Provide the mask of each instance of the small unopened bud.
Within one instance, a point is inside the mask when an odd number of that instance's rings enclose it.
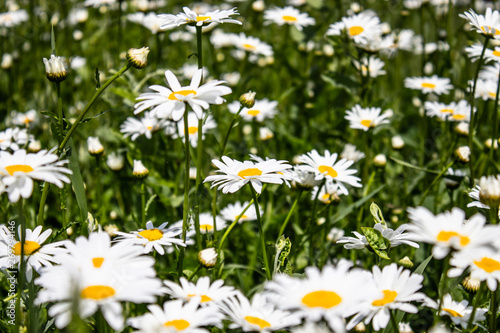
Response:
[[[104,231],[111,237],[117,236],[116,231],[119,231],[119,228],[114,224],[109,224],[105,226],[104,227]]]
[[[259,135],[261,140],[264,141],[271,139],[274,137],[274,133],[268,128],[267,127],[263,127],[259,129]]]
[[[149,171],[143,164],[141,160],[134,160],[133,175],[137,178],[142,179],[147,177],[149,173]]]
[[[255,103],[255,97],[256,93],[251,91],[240,96],[240,102],[242,105],[243,106],[249,108],[253,107]]]
[[[470,160],[470,148],[467,146],[461,146],[455,150],[455,154],[459,161],[465,164],[469,162]]]
[[[28,145],[28,150],[35,153],[41,150],[41,142],[38,140],[32,140],[34,141],[30,141]]]
[[[129,64],[133,67],[137,69],[142,69],[146,67],[147,63],[147,57],[149,53],[150,52],[149,47],[143,47],[139,49],[132,48],[127,51],[126,58]]]
[[[491,207],[498,207],[500,204],[500,175],[495,176],[484,176],[480,178],[479,187],[480,185],[479,197],[480,201],[485,204]]]
[[[110,154],[109,153],[107,160],[107,164],[110,169],[114,171],[118,171],[122,169],[124,165],[124,160],[123,156],[114,152]]]
[[[45,65],[46,73],[47,78],[52,82],[61,82],[65,80],[67,76],[67,72],[63,63],[63,61],[61,57],[57,57],[53,54],[52,54],[49,60],[43,57],[43,61]]]
[[[358,323],[354,328],[355,333],[356,332],[360,332],[361,333],[366,332],[366,327],[364,323],[362,322]]]
[[[469,132],[469,124],[465,122],[460,122],[455,128],[455,132],[456,132],[460,135],[464,136],[468,136]]]
[[[387,160],[386,156],[383,154],[379,154],[375,156],[373,160],[373,164],[377,167],[378,167],[382,168],[386,166]]]
[[[216,264],[218,255],[215,249],[216,248],[210,247],[212,248],[207,248],[203,250],[201,250],[198,254],[198,260],[201,265],[207,268],[213,268]]]
[[[405,145],[405,143],[401,136],[393,136],[391,140],[392,148],[397,150],[402,149]]]
[[[193,180],[195,180],[197,176],[197,168],[195,167],[191,167],[189,170],[189,178]]]
[[[401,333],[414,333],[409,323],[400,322],[398,325],[399,331]]]
[[[481,281],[475,278],[470,278],[472,277],[468,276],[462,281],[462,285],[466,291],[467,291],[470,293],[475,293],[479,290],[481,282]]]
[[[399,260],[398,264],[406,268],[411,268],[415,265],[413,263],[408,256],[405,256],[405,257],[400,260]]]
[[[264,1],[261,0],[257,0],[252,3],[252,9],[255,11],[260,12],[264,10],[265,9],[265,5]]]
[[[493,144],[493,149],[498,149],[498,142],[497,140],[488,139],[485,141],[485,145],[488,149],[492,149],[491,148]]]
[[[88,147],[88,151],[91,155],[95,156],[99,156],[100,155],[104,152],[104,148],[100,141],[98,137],[88,137],[87,142]]]

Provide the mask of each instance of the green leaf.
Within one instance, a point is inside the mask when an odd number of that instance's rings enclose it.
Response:
[[[372,250],[380,257],[387,260],[391,260],[390,259],[386,251],[390,248],[390,241],[382,236],[381,232],[373,228],[363,227],[361,229],[367,240]]]
[[[56,55],[56,43],[54,30],[54,26],[52,24],[51,29],[51,44],[52,54]]]
[[[316,9],[320,9],[323,5],[323,0],[307,0],[307,2],[312,8]]]
[[[382,185],[366,196],[357,201],[338,212],[333,219],[332,223],[336,223],[342,220],[354,210],[354,209],[359,207],[369,200],[375,195],[387,186],[387,184],[383,184],[385,185]]]
[[[423,262],[416,268],[415,273],[422,274],[426,267],[429,263],[432,258],[433,258],[432,254],[428,256],[424,262]]]
[[[93,119],[101,116],[111,111],[112,110],[107,110],[103,111],[96,115],[88,117],[83,118],[80,123],[81,124],[85,123]]]
[[[68,166],[72,173],[70,177],[72,184],[73,190],[75,194],[78,205],[80,209],[80,217],[82,222],[87,220],[88,212],[86,195],[84,186],[79,166],[77,152],[72,139],[68,139],[68,145],[72,153],[68,156],[69,158],[69,162]]]
[[[374,202],[372,202],[372,204],[370,206],[370,211],[376,223],[381,223],[385,228],[387,225],[381,211],[378,205]]]

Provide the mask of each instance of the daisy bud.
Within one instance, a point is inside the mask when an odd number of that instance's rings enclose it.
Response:
[[[274,136],[274,134],[269,128],[265,127],[264,127],[259,129],[260,139],[263,141],[265,141],[273,138]]]
[[[198,254],[198,260],[200,264],[206,268],[213,268],[216,264],[218,255],[215,249],[216,248],[211,247],[200,251]]]
[[[400,322],[398,325],[399,331],[401,333],[414,333],[409,323]]]
[[[356,13],[360,12],[362,8],[359,3],[355,2],[353,2],[350,7],[352,11]]]
[[[149,171],[143,164],[142,161],[138,160],[134,160],[133,174],[136,178],[141,179],[148,177]]]
[[[464,146],[460,147],[455,150],[455,154],[459,161],[465,164],[469,162],[470,160],[470,148],[467,146]]]
[[[472,277],[468,276],[462,281],[462,285],[467,292],[471,293],[475,293],[479,290],[481,282],[481,281],[475,278],[470,278]]]
[[[484,176],[480,178],[479,187],[480,185],[479,197],[480,201],[485,204],[491,207],[498,207],[500,204],[500,175],[495,176]]]
[[[98,137],[88,137],[87,143],[88,147],[88,151],[91,155],[95,156],[99,156],[104,152],[104,148],[100,141]]]
[[[264,10],[265,9],[265,5],[264,1],[261,0],[257,0],[252,3],[252,9],[255,11],[260,12]]]
[[[498,144],[497,140],[487,139],[485,142],[485,146],[489,149],[487,150],[491,149],[492,145],[495,150],[498,148]]]
[[[252,132],[252,126],[248,124],[246,124],[244,125],[242,130],[244,135],[250,135]]]
[[[3,54],[2,59],[0,65],[1,68],[3,69],[7,69],[12,67],[13,63],[13,59],[14,59],[12,55],[8,53],[4,53],[6,54]]]
[[[53,54],[52,54],[49,60],[43,57],[43,61],[45,65],[46,73],[47,78],[52,82],[61,82],[65,80],[67,76],[67,72],[63,63],[63,61],[61,57],[57,57]]]
[[[191,167],[189,170],[189,178],[193,180],[195,180],[197,175],[197,168],[195,167]]]
[[[107,160],[107,164],[110,169],[114,171],[118,171],[122,169],[124,165],[124,157],[114,152],[109,155],[108,156]]]
[[[38,140],[32,140],[34,141],[30,141],[28,145],[28,150],[35,153],[41,150],[41,142]]]
[[[327,44],[326,43],[323,47],[323,54],[328,57],[330,57],[334,55],[334,49],[331,45]]]
[[[456,132],[460,135],[464,136],[468,136],[469,132],[469,124],[465,122],[460,122],[455,128],[455,132]]]
[[[373,164],[377,167],[383,168],[386,166],[387,160],[386,156],[383,154],[379,154],[375,156],[373,160]]]
[[[317,219],[317,225],[319,226],[325,223],[326,222],[326,218],[325,217],[321,217]]]
[[[112,210],[109,215],[110,219],[115,220],[118,216],[119,215],[115,212],[117,211]]]
[[[253,107],[255,103],[255,97],[256,93],[251,91],[240,96],[240,102],[242,105],[243,106],[249,108]]]
[[[391,140],[392,148],[398,150],[403,148],[405,144],[405,143],[401,136],[393,136]]]
[[[406,256],[400,260],[399,261],[398,263],[399,265],[409,269],[413,267],[414,265],[413,263],[408,256]]]
[[[109,234],[110,237],[113,237],[117,235],[116,232],[117,231],[119,231],[119,228],[114,224],[109,224],[105,226],[104,227],[104,231]]]
[[[126,58],[129,64],[133,67],[137,69],[142,69],[146,67],[147,63],[147,57],[149,53],[150,52],[149,47],[145,47],[138,49],[132,48],[127,51]]]
[[[354,327],[354,331],[357,332],[366,332],[366,327],[364,323],[362,322],[359,323]]]

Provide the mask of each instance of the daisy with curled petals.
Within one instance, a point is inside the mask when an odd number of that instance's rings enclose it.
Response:
[[[207,12],[202,14],[198,14],[189,8],[187,7],[183,7],[184,13],[180,13],[176,15],[170,14],[161,14],[157,16],[161,19],[161,24],[160,29],[171,29],[175,27],[180,25],[187,24],[197,26],[202,26],[207,25],[213,22],[222,23],[232,23],[241,25],[242,23],[240,21],[230,18],[231,15],[239,15],[235,7],[229,10],[216,10]]]
[[[423,94],[429,93],[433,93],[437,95],[448,94],[450,89],[453,89],[453,87],[450,83],[450,78],[441,78],[436,75],[434,75],[430,77],[409,77],[405,78],[404,83],[405,87],[410,89],[421,90]]]
[[[376,36],[381,34],[382,28],[379,18],[372,13],[368,12],[362,12],[352,16],[344,17],[338,22],[330,25],[329,29],[325,35],[341,35],[342,31],[346,29],[348,38],[353,39],[355,43],[363,44],[372,39]]]
[[[422,287],[423,276],[419,274],[411,274],[411,270],[403,270],[403,267],[398,267],[396,263],[393,264],[386,266],[381,270],[378,266],[373,266],[373,284],[369,284],[376,292],[369,295],[366,299],[350,309],[346,315],[356,314],[347,325],[347,329],[351,329],[362,320],[367,324],[371,322],[375,331],[385,328],[389,322],[391,310],[398,310],[410,313],[418,313],[418,308],[408,302],[425,300],[425,294],[418,292]]]
[[[244,295],[239,292],[234,297],[224,300],[220,306],[221,310],[230,318],[233,323],[228,326],[231,329],[241,328],[244,332],[271,332],[298,325],[301,321],[299,317],[294,314],[276,308],[276,306],[268,301],[265,294],[255,294],[250,302]]]
[[[185,301],[188,301],[195,298],[199,298],[200,306],[208,306],[216,304],[235,295],[237,290],[230,286],[224,286],[224,281],[220,279],[210,283],[210,279],[207,275],[199,278],[195,284],[182,277],[179,280],[180,284],[167,280],[163,281],[166,287],[163,290],[164,293],[175,299],[181,299]]]
[[[33,191],[33,179],[39,180],[54,184],[60,188],[63,188],[63,182],[68,183],[71,181],[65,174],[72,174],[71,170],[61,166],[67,163],[67,160],[58,161],[58,156],[51,151],[41,150],[35,154],[26,152],[22,149],[16,151],[12,154],[6,151],[0,151],[0,182],[6,186],[5,192],[8,192],[9,201],[13,203],[17,202],[20,197],[29,198]]]
[[[56,260],[53,255],[67,252],[62,246],[64,242],[57,242],[49,244],[43,244],[52,233],[52,229],[47,229],[42,233],[42,226],[37,226],[34,230],[26,229],[26,233],[24,245],[24,259],[26,262],[26,276],[28,281],[31,281],[33,274],[33,270],[39,272],[42,266],[51,266]],[[18,263],[20,271],[21,259],[21,241],[17,241],[15,237],[6,225],[0,225],[0,269],[4,270]],[[21,225],[18,228],[18,235],[21,235]],[[14,254],[14,260],[12,260],[11,254]]]
[[[471,279],[476,279],[482,281],[486,281],[487,286],[491,291],[495,291],[500,280],[500,253],[496,250],[484,247],[482,248],[472,248],[454,253],[450,261],[451,268],[447,272],[448,277],[458,277],[470,266],[470,275]]]
[[[212,182],[211,188],[216,187],[225,194],[230,193],[234,193],[246,184],[250,183],[257,193],[261,193],[263,183],[281,184],[287,180],[291,180],[291,176],[286,170],[293,168],[287,161],[271,159],[265,161],[259,162],[246,161],[242,162],[223,156],[221,162],[213,158],[212,163],[220,169],[214,172],[223,174],[219,175],[212,175],[207,177],[203,182]]]
[[[149,112],[145,112],[144,117],[140,119],[137,119],[132,117],[128,117],[126,121],[120,126],[120,132],[124,133],[124,137],[129,137],[130,135],[132,141],[134,141],[140,136],[144,135],[148,139],[152,139],[152,133],[157,131],[169,125],[169,121],[158,118],[154,116]]]
[[[175,75],[168,69],[164,74],[171,89],[158,85],[149,86],[155,93],[146,93],[142,94],[136,99],[142,102],[136,103],[134,113],[137,114],[151,107],[151,115],[160,118],[166,118],[171,117],[175,121],[179,121],[182,117],[186,109],[187,102],[200,119],[203,113],[203,109],[208,109],[210,104],[222,104],[225,100],[220,96],[230,94],[232,90],[228,87],[220,85],[225,81],[213,80],[208,82],[200,86],[202,75],[202,69],[199,69],[192,78],[189,86],[181,86]]]
[[[266,283],[265,291],[269,293],[268,299],[283,310],[295,310],[296,315],[308,321],[316,322],[324,317],[334,332],[345,331],[345,324],[343,318],[346,314],[348,309],[357,304],[364,299],[372,297],[377,292],[368,286],[372,283],[371,273],[358,269],[352,269],[353,263],[342,258],[336,266],[326,265],[321,272],[318,267],[307,267],[305,271],[306,279],[299,279],[283,274],[276,274],[272,281]]]
[[[256,100],[254,105],[250,108],[245,107],[239,112],[242,118],[247,121],[251,121],[255,120],[259,122],[263,122],[266,118],[273,119],[277,112],[278,101],[270,101],[267,99],[263,99],[261,100]],[[237,114],[240,109],[241,104],[237,101],[235,101],[227,105],[230,113]]]
[[[471,30],[474,30],[479,33],[487,37],[496,38],[500,38],[500,13],[496,10],[492,11],[492,8],[487,8],[484,16],[476,14],[471,8],[469,11],[459,15],[462,18],[468,20],[471,26]]]
[[[384,112],[381,116],[381,108],[377,108],[373,107],[369,108],[363,108],[359,105],[355,105],[351,110],[346,111],[345,119],[350,121],[350,127],[354,129],[360,129],[366,131],[379,125],[389,123],[388,117],[390,117],[390,113]]]
[[[448,316],[452,321],[455,325],[461,325],[464,330],[467,326],[473,309],[472,306],[468,306],[469,304],[468,300],[463,300],[460,302],[453,301],[453,300],[450,294],[446,294],[443,296],[443,300],[441,308],[440,316]],[[474,323],[480,322],[486,319],[485,315],[488,310],[486,309],[477,308],[475,314],[474,319]],[[433,300],[427,297],[423,304],[428,307],[436,310],[440,309],[438,303]]]
[[[451,249],[462,251],[469,248],[484,247],[490,246],[494,241],[500,237],[498,226],[486,225],[486,221],[485,217],[479,214],[473,215],[469,220],[465,220],[465,211],[455,207],[450,211],[435,215],[425,207],[408,208],[409,217],[412,222],[408,228],[412,240],[419,242],[434,244],[432,251],[434,258],[438,259],[442,259],[448,254]]]
[[[400,225],[396,230],[389,228],[380,223],[375,223],[374,229],[379,231],[385,239],[389,240],[391,247],[395,247],[404,244],[411,246],[415,248],[419,248],[418,244],[410,240],[411,235],[407,234],[403,234],[409,225],[405,224]],[[336,242],[340,244],[345,244],[344,247],[346,249],[362,249],[366,247],[369,248],[369,244],[365,236],[355,231],[352,233],[358,238],[350,237],[342,237]]]
[[[221,216],[224,220],[232,222],[236,220],[236,219],[243,211],[247,207],[250,202],[246,201],[242,204],[242,203],[238,201],[233,204],[229,204],[224,208],[220,212]],[[251,205],[240,218],[239,221],[240,224],[247,221],[252,221],[257,219],[256,211],[254,205]],[[260,208],[260,213],[264,215],[262,208]]]
[[[437,117],[441,120],[446,121],[446,120],[453,121],[464,121],[468,122],[470,118],[470,106],[468,102],[464,100],[460,100],[458,103],[454,102],[447,104],[437,102],[425,101],[424,107],[428,116],[433,117]]]
[[[287,6],[283,8],[277,7],[266,10],[264,13],[265,24],[269,24],[274,23],[280,26],[287,24],[295,26],[297,30],[302,31],[303,27],[315,24],[315,19],[310,17],[309,17],[307,13],[302,13],[297,9],[291,6]]]
[[[329,150],[325,150],[325,156],[321,156],[316,150],[312,150],[312,151],[302,155],[298,158],[298,162],[306,164],[308,170],[315,173],[317,181],[325,178],[328,180],[332,180],[339,185],[339,192],[345,195],[348,195],[348,191],[344,184],[345,183],[355,187],[363,187],[359,182],[361,179],[352,175],[358,171],[353,169],[347,169],[355,162],[344,159],[337,160],[338,153],[330,154]]]
[[[247,36],[243,33],[238,34],[234,34],[230,37],[232,37],[232,43],[235,47],[239,49],[250,53],[254,55],[260,55],[268,57],[269,56],[273,56],[274,53],[272,48],[269,44],[262,42],[258,37]]]
[[[180,300],[170,301],[163,303],[163,308],[155,304],[148,306],[149,313],[138,317],[128,319],[127,323],[138,330],[133,332],[142,333],[175,333],[179,332],[186,333],[209,333],[210,331],[204,328],[206,326],[214,326],[221,327],[223,316],[217,307],[199,307],[199,300],[194,299],[185,304]]]
[[[469,191],[469,197],[475,201],[470,202],[472,203],[467,204],[467,207],[475,207],[483,209],[490,209],[490,206],[489,206],[485,204],[480,201],[480,194],[481,188],[479,185],[475,185],[477,186],[473,189]],[[500,211],[499,214],[500,216]]]
[[[182,239],[174,238],[182,233],[182,228],[166,228],[168,222],[165,222],[156,228],[150,220],[146,224],[146,229],[139,229],[138,231],[134,231],[130,233],[126,233],[118,231],[116,233],[119,237],[115,240],[134,244],[143,245],[144,247],[143,253],[150,253],[153,249],[161,255],[165,255],[165,251],[163,247],[169,247],[173,245],[186,246]]]

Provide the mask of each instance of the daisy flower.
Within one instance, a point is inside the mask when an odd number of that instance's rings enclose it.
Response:
[[[475,44],[471,46],[464,49],[473,62],[479,59],[482,53],[483,47],[483,45],[479,44]],[[492,50],[487,48],[485,51],[484,56],[484,60],[485,62],[496,61],[496,62],[500,61],[500,47],[496,47]],[[498,71],[497,74],[498,76]]]
[[[361,58],[361,62],[354,60],[353,62],[354,66],[357,70],[361,72],[362,76],[374,78],[386,74],[386,71],[382,69],[385,65],[385,63],[375,56]]]
[[[13,111],[11,112],[12,122],[14,125],[19,126],[31,127],[38,122],[38,113],[37,111],[32,109],[24,113],[20,112]]]
[[[214,219],[212,214],[210,213],[201,213],[200,215],[199,213],[200,232],[204,234],[209,233],[213,233],[214,231]],[[216,226],[217,230],[221,230],[225,228],[226,226],[226,221],[222,219],[218,216],[215,217],[216,221]]]
[[[316,179],[316,174],[308,170],[307,166],[301,165],[295,165],[291,171],[292,179],[292,186],[297,187],[303,190],[310,190],[320,185],[321,181]]]
[[[460,302],[454,302],[450,294],[445,294],[443,297],[443,303],[441,307],[441,312],[438,314],[441,316],[448,316],[452,321],[456,325],[461,325],[464,330],[467,326],[473,309],[469,304],[467,300],[463,300]],[[485,315],[488,310],[486,309],[477,308],[474,319],[474,323],[480,322],[486,319]],[[427,298],[423,304],[428,307],[433,309],[438,310],[439,306],[438,303],[431,299]]]
[[[139,24],[150,30],[152,34],[156,34],[164,29],[161,28],[163,20],[156,14],[152,12],[145,14],[141,12],[137,12],[132,14],[127,15],[127,19],[132,22]]]
[[[231,222],[235,221],[236,219],[243,211],[250,202],[246,201],[242,204],[242,203],[238,201],[233,204],[229,204],[219,212],[224,220]],[[252,204],[241,217],[239,220],[240,224],[247,221],[252,221],[257,219],[256,213],[255,206]],[[260,209],[262,215],[264,210]]]
[[[447,272],[448,277],[458,277],[470,266],[470,278],[482,281],[486,281],[488,288],[492,291],[496,291],[498,283],[500,279],[500,253],[496,250],[492,250],[491,248],[481,247],[483,248],[475,247],[454,253],[450,261],[451,268]]]
[[[333,180],[339,187],[339,192],[345,195],[348,195],[348,191],[344,184],[345,183],[355,187],[363,187],[359,182],[361,179],[352,175],[358,171],[353,169],[347,169],[355,162],[344,159],[337,160],[338,153],[330,154],[329,150],[325,150],[325,156],[321,156],[316,150],[312,150],[312,151],[302,155],[298,158],[299,162],[306,164],[308,170],[315,173],[317,180],[328,179]]]
[[[163,304],[163,308],[155,304],[147,305],[150,312],[138,317],[128,319],[127,323],[134,328],[138,329],[137,333],[148,333],[152,332],[163,333],[174,333],[178,332],[187,333],[209,333],[210,331],[201,327],[208,326],[216,326],[220,328],[223,316],[216,307],[199,307],[199,300],[194,299],[185,304],[180,300],[168,301]]]
[[[224,286],[224,281],[220,279],[210,283],[210,279],[207,275],[199,278],[195,284],[182,277],[180,279],[180,285],[174,282],[167,280],[163,281],[166,287],[163,290],[164,293],[175,299],[181,299],[185,301],[188,301],[195,298],[199,298],[200,306],[209,306],[214,304],[218,304],[222,301],[228,299],[236,294],[236,290],[231,286]]]
[[[496,96],[497,84],[497,80],[492,80],[488,79],[486,80],[482,79],[478,79],[476,83],[476,87],[475,98],[480,98],[486,101],[487,100],[495,100]],[[470,90],[473,84],[473,81],[469,81],[468,84],[469,84],[469,88]]]
[[[199,119],[194,112],[188,112],[188,125],[189,141],[192,147],[197,147],[198,141],[199,130],[198,125],[199,125],[198,121]],[[200,119],[206,119],[202,126],[202,140],[205,139],[204,133],[209,130],[216,128],[216,124],[211,115],[205,118],[204,113]],[[171,136],[173,138],[184,138],[185,134],[185,129],[183,120],[182,121],[177,122],[177,132]]]
[[[274,53],[272,48],[269,44],[262,42],[258,37],[247,36],[243,33],[238,34],[232,34],[232,43],[235,47],[239,49],[250,53],[254,55],[260,55],[268,57],[273,55]]]
[[[0,150],[7,150],[9,149],[15,151],[26,145],[29,141],[33,140],[32,136],[29,135],[27,129],[21,129],[16,127],[14,128],[8,128],[4,131],[0,132]]]
[[[412,235],[408,234],[403,234],[409,226],[408,224],[403,224],[399,226],[396,230],[389,228],[380,223],[375,223],[374,229],[379,231],[385,239],[389,240],[391,247],[395,247],[404,244],[411,246],[415,248],[419,248],[418,244],[410,240]],[[369,248],[369,244],[365,236],[353,230],[353,234],[358,238],[350,237],[342,237],[336,242],[344,245],[344,249],[362,249],[366,247]]]
[[[176,15],[170,14],[161,14],[157,16],[162,20],[160,29],[171,29],[177,26],[186,24],[198,26],[202,26],[207,25],[213,22],[222,23],[232,23],[241,25],[242,23],[239,21],[231,18],[230,16],[239,14],[235,8],[228,10],[216,10],[207,12],[202,14],[198,14],[194,11],[187,7],[183,7],[184,13],[180,13]]]
[[[450,89],[453,89],[453,87],[450,83],[450,78],[441,78],[436,75],[429,77],[409,77],[405,78],[404,83],[405,87],[417,90],[421,90],[423,94],[429,93],[433,93],[437,95],[448,94]]]
[[[42,266],[50,266],[55,262],[54,255],[67,252],[62,246],[64,242],[57,242],[49,244],[43,244],[52,233],[52,229],[47,229],[42,234],[42,226],[37,226],[34,230],[26,229],[24,248],[24,258],[26,262],[26,276],[28,281],[31,281],[33,274],[33,270],[39,272]],[[21,261],[21,241],[17,241],[15,237],[6,225],[0,225],[0,269],[4,270],[18,263],[18,268],[20,271]],[[21,234],[21,227],[19,224],[18,231],[19,239]],[[15,256],[13,261],[11,257],[12,253]]]
[[[67,160],[57,161],[58,156],[50,151],[42,150],[35,154],[28,153],[24,150],[17,150],[12,154],[6,151],[0,151],[0,180],[6,187],[5,191],[8,193],[9,201],[13,203],[17,202],[20,197],[29,198],[33,191],[33,179],[39,180],[54,184],[60,188],[64,187],[62,182],[69,183],[70,179],[64,174],[72,174],[71,170],[61,166],[67,163]]]
[[[266,294],[255,294],[250,302],[242,293],[237,293],[234,297],[224,300],[220,306],[221,310],[230,318],[233,323],[228,326],[231,329],[241,328],[244,332],[270,332],[298,325],[301,322],[300,317],[287,311],[277,309],[274,304],[270,303],[266,298]]]
[[[250,108],[245,107],[241,110],[240,115],[243,119],[247,121],[251,121],[255,120],[259,122],[263,122],[266,118],[272,120],[277,113],[277,109],[278,101],[270,101],[267,99],[263,99],[261,100],[256,100],[254,106]],[[235,101],[227,105],[230,113],[237,114],[241,106],[240,102]]]
[[[282,184],[286,180],[291,180],[291,177],[287,170],[293,168],[287,161],[271,159],[265,161],[259,162],[246,161],[242,162],[223,156],[221,161],[214,159],[211,162],[218,168],[215,172],[224,174],[222,175],[212,175],[207,177],[203,182],[212,182],[211,188],[216,187],[224,193],[234,193],[249,182],[256,191],[261,194],[262,183]]]
[[[336,202],[340,201],[340,195],[345,194],[341,190],[339,184],[332,181],[327,180],[324,185],[320,189],[320,186],[315,186],[311,193],[311,200],[315,200],[316,198],[320,201],[325,204],[329,204],[332,202]],[[317,193],[319,189],[319,194]]]
[[[134,231],[130,233],[126,233],[118,231],[116,233],[119,237],[115,240],[134,244],[143,245],[144,247],[143,253],[149,253],[153,251],[153,249],[161,255],[165,254],[164,247],[169,247],[173,245],[186,246],[182,240],[176,237],[182,233],[182,229],[176,228],[166,228],[168,222],[165,222],[156,228],[150,220],[146,224],[146,229],[139,229],[138,231]]]
[[[408,302],[425,300],[425,294],[416,291],[422,289],[423,276],[419,274],[411,274],[410,270],[403,270],[403,267],[398,267],[396,263],[393,264],[386,266],[381,270],[377,265],[373,266],[373,278],[374,284],[371,284],[376,292],[371,294],[371,297],[354,306],[348,311],[347,315],[357,314],[351,320],[347,326],[348,329],[351,329],[364,318],[364,323],[367,324],[371,322],[375,331],[385,328],[389,322],[391,310],[398,310],[411,313],[418,313],[418,308]]]
[[[152,115],[152,113],[146,111],[143,118],[137,119],[132,117],[128,117],[124,123],[120,127],[120,132],[123,133],[125,138],[130,136],[132,141],[134,141],[140,136],[144,135],[148,139],[152,139],[152,133],[157,131],[163,128],[168,126],[170,122],[168,120],[160,119]]]
[[[500,237],[498,227],[490,225],[485,226],[486,222],[485,217],[479,214],[474,214],[467,222],[465,219],[465,212],[458,208],[453,208],[451,211],[435,215],[424,207],[408,208],[409,217],[412,222],[408,228],[411,239],[420,242],[434,244],[432,251],[434,258],[439,259],[443,259],[449,252],[452,248],[460,251],[472,247],[483,247],[488,246]]]
[[[450,104],[446,104],[437,102],[426,101],[424,105],[426,111],[428,116],[433,117],[437,117],[441,120],[446,121],[446,120],[455,121],[464,121],[468,122],[470,118],[470,106],[468,102],[464,100],[460,100],[458,103],[452,102]]]
[[[19,25],[23,22],[27,21],[29,17],[27,12],[23,9],[18,9],[20,10],[6,12],[4,13],[0,13],[0,27],[4,27],[8,28],[13,27]]]
[[[372,36],[381,34],[382,27],[379,18],[371,13],[365,11],[348,17],[344,17],[338,22],[331,25],[325,35],[341,35],[343,30],[347,31],[347,36],[352,39],[357,43],[363,44],[374,37]]]
[[[390,113],[386,111],[381,116],[381,108],[377,108],[373,107],[369,108],[363,108],[359,105],[355,105],[351,110],[347,110],[346,113],[345,119],[350,121],[350,128],[357,129],[361,129],[366,131],[379,125],[389,123],[388,117],[390,117]]]
[[[484,80],[497,82],[499,77],[500,67],[500,62],[497,62],[492,65],[483,67],[479,74],[479,78]]]
[[[355,145],[347,143],[344,147],[344,148],[340,156],[343,159],[350,160],[354,162],[356,162],[360,160],[366,156],[363,152],[357,150],[357,148]]]
[[[499,38],[500,32],[500,13],[496,10],[492,11],[492,8],[487,8],[486,11],[485,16],[476,14],[473,9],[470,9],[469,12],[465,12],[459,16],[467,20],[471,26],[471,30],[474,30],[479,33],[485,36],[495,38]]]
[[[201,86],[200,85],[202,74],[202,69],[199,69],[193,77],[189,86],[182,87],[174,74],[169,69],[165,73],[166,79],[171,89],[158,85],[149,86],[155,93],[146,93],[142,94],[136,99],[142,102],[136,103],[134,113],[137,114],[149,108],[152,108],[151,112],[154,117],[165,118],[171,116],[174,121],[179,121],[184,114],[187,102],[199,118],[202,118],[203,109],[208,109],[210,104],[221,104],[225,101],[221,96],[226,95],[231,93],[231,89],[225,86],[221,86],[225,81],[213,80],[208,82]]]
[[[280,26],[287,24],[295,26],[297,30],[302,31],[303,27],[315,24],[315,19],[310,17],[309,17],[307,13],[302,13],[297,9],[291,6],[287,6],[283,8],[277,7],[269,9],[264,12],[264,16],[265,24],[277,23]]]

